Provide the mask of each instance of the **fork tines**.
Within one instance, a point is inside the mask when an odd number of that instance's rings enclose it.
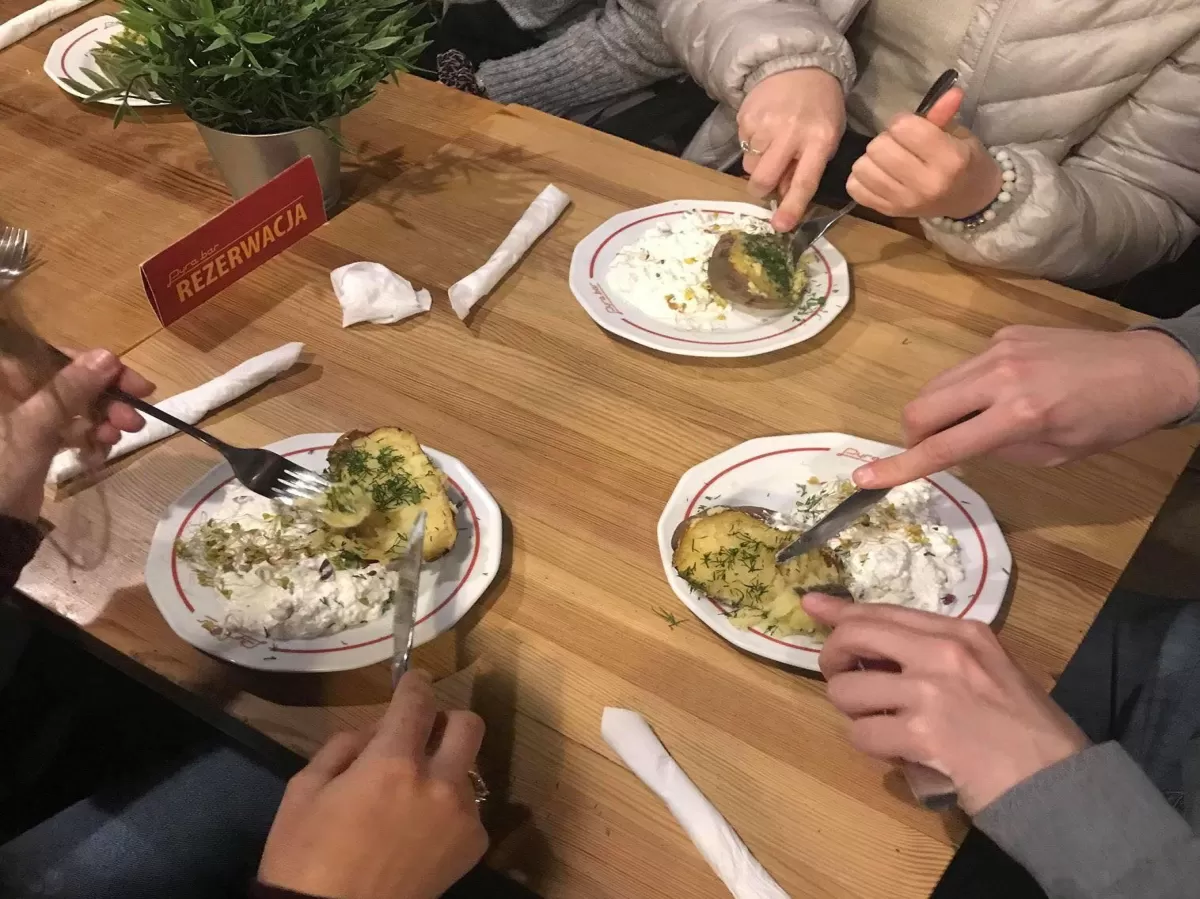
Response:
[[[277,489],[285,495],[300,499],[312,498],[328,489],[332,484],[323,476],[286,459],[277,484]]]

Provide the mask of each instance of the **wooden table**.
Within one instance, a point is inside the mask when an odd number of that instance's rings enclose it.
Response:
[[[461,627],[417,651],[449,701],[472,704],[490,724],[481,767],[498,794],[491,808],[492,863],[519,874],[547,897],[720,897],[727,894],[660,803],[613,756],[599,737],[600,710],[614,704],[643,711],[671,751],[789,893],[797,897],[918,897],[928,895],[964,832],[964,820],[917,810],[889,768],[852,752],[820,682],[738,653],[694,620],[672,630],[651,608],[682,609],[664,582],[655,545],[655,519],[684,469],[747,438],[781,432],[842,431],[895,442],[900,407],[930,376],[983,347],[990,333],[1011,322],[1116,329],[1137,317],[1114,306],[1037,280],[1003,277],[946,261],[916,239],[862,221],[847,221],[833,238],[852,264],[855,294],[851,308],[816,341],[765,358],[715,361],[667,357],[613,339],[593,325],[565,287],[574,243],[615,212],[671,198],[740,198],[739,182],[536,113],[517,110],[484,118],[418,167],[381,186],[316,233],[174,326],[141,341],[125,358],[171,394],[289,340],[306,341],[308,365],[207,420],[214,433],[237,443],[260,444],[292,434],[396,423],[470,464],[507,512],[510,540],[498,581]],[[50,508],[64,525],[21,582],[35,600],[76,625],[78,634],[204,713],[230,717],[304,755],[334,732],[373,721],[389,695],[385,667],[321,676],[269,675],[236,669],[205,656],[173,636],[151,603],[141,574],[150,535],[160,511],[215,461],[200,445],[177,437],[109,467],[102,482]],[[1047,687],[1062,669],[1192,452],[1193,433],[1168,431],[1067,469],[1025,472],[984,461],[967,466],[963,477],[989,500],[1017,559],[1014,597],[1000,637],[1007,649]],[[530,199],[550,180],[569,191],[574,205],[465,326],[448,309],[445,288],[485,259]],[[332,267],[360,258],[379,260],[435,293],[433,313],[398,325],[342,329],[326,275]]]
[[[40,264],[26,279],[20,290],[22,306],[44,337],[65,346],[102,345],[121,353],[160,329],[141,287],[137,265],[229,205],[229,195],[192,124],[176,110],[143,112],[144,125],[130,121],[113,130],[110,107],[88,108],[62,91],[41,70],[48,50],[55,39],[93,17],[116,11],[116,4],[108,1],[89,5],[0,52],[0,221],[32,230]],[[403,77],[399,85],[383,84],[375,101],[347,117],[344,128],[348,150],[343,180],[346,204],[359,199],[426,158],[429,154],[499,108],[496,104],[413,77]],[[0,22],[36,5],[38,0],[0,0]]]

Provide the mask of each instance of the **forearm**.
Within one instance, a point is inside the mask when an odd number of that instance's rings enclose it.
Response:
[[[1170,199],[1081,162],[1058,165],[1038,151],[1020,147],[1008,147],[1019,173],[1011,204],[1002,210],[994,223],[960,234],[923,222],[927,238],[960,260],[1085,287],[1114,283],[1181,254],[1200,230],[1187,214]]]
[[[976,816],[975,824],[1029,871],[1052,899],[1180,899],[1194,895],[1200,879],[1200,840],[1155,789],[1154,785],[1115,742],[1089,748],[1037,774],[1007,792]]]

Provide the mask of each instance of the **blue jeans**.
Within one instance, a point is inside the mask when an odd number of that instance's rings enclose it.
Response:
[[[243,896],[256,871],[261,850],[286,783],[236,749],[218,745],[199,752],[154,781],[105,791],[78,803],[0,847],[0,896],[10,899],[209,899]]]

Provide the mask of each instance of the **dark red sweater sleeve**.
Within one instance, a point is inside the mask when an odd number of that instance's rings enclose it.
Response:
[[[0,515],[0,595],[7,594],[15,585],[23,569],[33,557],[39,547],[42,537],[42,531],[37,525],[23,520]]]

